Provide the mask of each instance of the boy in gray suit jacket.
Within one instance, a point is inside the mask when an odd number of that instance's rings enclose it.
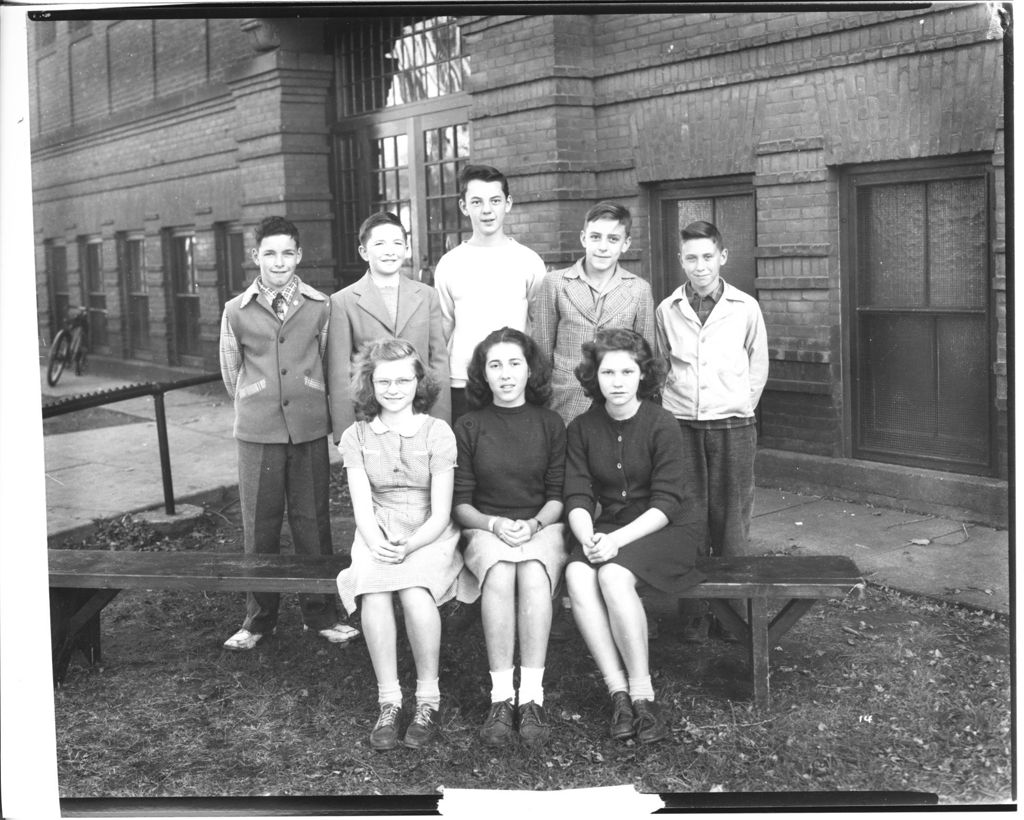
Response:
[[[225,304],[220,334],[220,363],[223,381],[235,407],[234,435],[238,446],[239,491],[245,553],[278,554],[286,506],[296,554],[329,555],[333,551],[328,503],[329,457],[327,437],[329,424],[323,366],[330,316],[328,297],[301,281],[295,272],[302,256],[298,230],[293,223],[280,217],[266,217],[256,230],[252,257],[260,272],[249,288]],[[277,626],[279,593],[247,593],[247,612],[241,628],[223,644],[230,650],[250,650]],[[345,643],[359,636],[359,632],[339,619],[334,596],[306,594],[299,596],[304,626],[333,643]]]
[[[350,389],[352,361],[361,344],[383,338],[401,338],[411,343],[428,370],[443,388],[430,414],[450,424],[449,369],[439,297],[432,287],[400,275],[400,271],[408,249],[405,229],[397,215],[387,212],[376,212],[363,222],[359,231],[359,253],[368,264],[368,271],[360,280],[334,293],[331,299],[331,330],[329,335],[327,359],[327,377],[333,438],[337,445],[346,428],[356,420]]]

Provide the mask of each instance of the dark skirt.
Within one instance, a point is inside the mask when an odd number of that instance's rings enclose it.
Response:
[[[706,525],[694,523],[682,523],[669,525],[622,548],[617,555],[608,562],[590,564],[583,552],[582,546],[573,538],[573,548],[568,562],[580,561],[597,568],[606,563],[619,564],[632,572],[638,579],[657,590],[670,594],[678,594],[703,581],[707,575],[695,568],[699,548],[706,540]],[[597,521],[595,532],[611,532],[621,527],[620,523]]]

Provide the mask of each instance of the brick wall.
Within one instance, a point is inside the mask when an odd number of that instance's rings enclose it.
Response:
[[[298,223],[304,240],[304,279],[329,290],[333,284],[326,97],[331,74],[330,59],[280,50],[273,55],[257,55],[238,20],[93,20],[87,30],[72,35],[66,22],[58,22],[55,44],[38,50],[30,27],[29,60],[36,67],[32,110],[34,210],[38,246],[48,239],[65,242],[68,249],[69,286],[72,303],[83,303],[77,245],[79,237],[102,237],[110,355],[121,355],[128,343],[120,296],[115,237],[120,231],[144,233],[152,350],[135,353],[137,358],[216,369],[222,295],[218,280],[216,235],[222,222],[247,226],[245,247],[252,246],[251,226],[267,213],[286,213]],[[200,356],[175,362],[168,341],[172,332],[165,245],[173,231],[193,234],[200,307]],[[36,269],[40,328],[47,328],[49,301],[42,257]]]
[[[757,216],[757,287],[770,338],[771,376],[762,404],[762,444],[834,456],[848,455],[843,413],[847,403],[843,353],[843,266],[839,204],[844,169],[863,163],[990,154],[996,178],[994,280],[997,331],[996,390],[1000,451],[1005,453],[1005,243],[1001,101],[1003,52],[988,7],[980,4],[905,9],[503,17],[472,18],[464,21],[472,69],[474,158],[510,170],[518,192],[513,227],[552,264],[578,257],[578,222],[587,206],[599,198],[616,198],[634,209],[634,241],[626,264],[658,282],[651,272],[671,263],[652,245],[649,187],[657,183],[746,175],[753,181]],[[998,470],[1006,476],[1005,456]]]

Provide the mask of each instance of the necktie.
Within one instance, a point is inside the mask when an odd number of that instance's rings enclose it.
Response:
[[[282,294],[278,293],[274,298],[272,302],[272,306],[279,319],[283,320],[285,316],[285,300]]]

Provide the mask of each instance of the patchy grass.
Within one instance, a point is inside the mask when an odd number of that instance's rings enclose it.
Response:
[[[103,612],[103,665],[90,668],[74,659],[64,685],[55,691],[60,792],[63,797],[176,797],[436,794],[437,787],[542,790],[630,783],[643,792],[771,792],[914,791],[936,794],[943,803],[991,803],[1011,800],[1010,640],[1007,619],[873,587],[862,598],[820,603],[773,650],[773,708],[764,714],[754,711],[743,652],[738,646],[715,641],[696,647],[682,643],[672,605],[653,599],[650,609],[661,621],[660,637],[650,644],[655,689],[671,718],[672,740],[649,748],[606,738],[607,695],[580,638],[551,645],[546,676],[546,707],[555,724],[551,742],[541,752],[485,749],[476,736],[488,705],[489,678],[479,620],[457,630],[450,618],[442,650],[443,740],[424,752],[373,753],[366,738],[376,716],[376,687],[365,645],[337,648],[303,634],[295,596],[284,596],[279,631],[250,653],[227,653],[220,644],[237,625],[244,607],[243,595],[163,592],[124,592]],[[153,547],[139,531],[106,532],[107,541],[141,542],[132,547],[234,549],[241,538],[233,507],[213,515],[197,533]],[[400,669],[408,703],[415,683],[411,657],[401,641]],[[338,486],[331,505],[339,521],[347,514],[347,496]]]

